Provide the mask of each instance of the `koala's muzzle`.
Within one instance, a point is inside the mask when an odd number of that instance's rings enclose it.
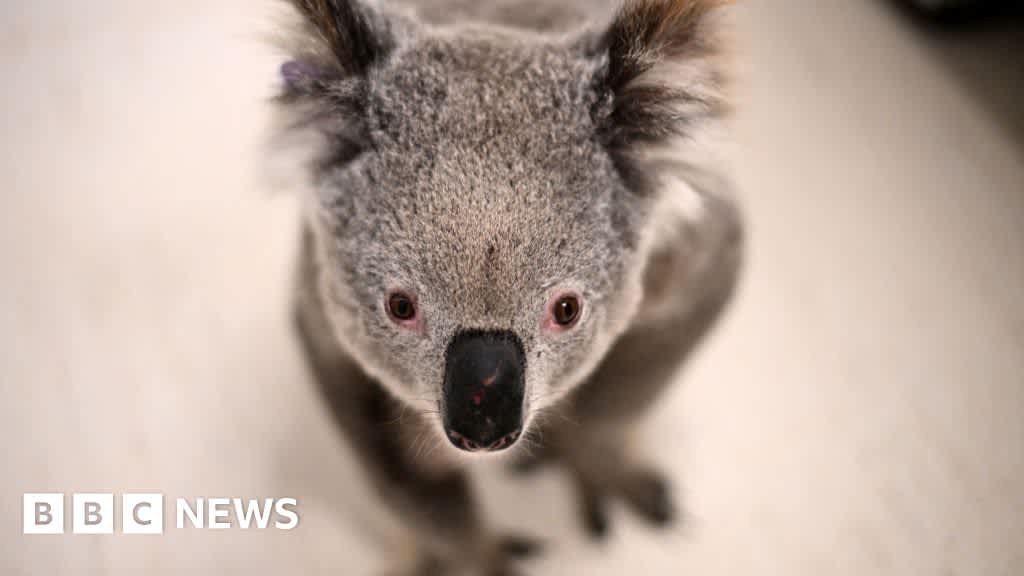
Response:
[[[442,410],[445,432],[451,442],[458,448],[469,451],[495,451],[504,449],[515,443],[521,433],[523,421],[525,358],[521,342],[514,333],[505,332],[460,332],[452,340],[447,348]]]

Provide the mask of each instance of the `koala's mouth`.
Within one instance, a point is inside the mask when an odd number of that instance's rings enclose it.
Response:
[[[519,439],[524,425],[525,357],[520,339],[511,331],[464,331],[455,335],[449,344],[446,355],[446,365],[441,406],[443,426],[447,437],[457,448],[472,452],[484,451],[493,452],[509,448]]]

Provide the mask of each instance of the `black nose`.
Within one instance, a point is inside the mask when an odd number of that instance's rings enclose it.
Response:
[[[443,388],[443,423],[448,437],[455,446],[468,451],[482,450],[495,451],[510,447],[518,438],[522,428],[523,416],[525,357],[520,339],[512,332],[484,332],[473,331],[457,333],[447,348],[445,378]]]

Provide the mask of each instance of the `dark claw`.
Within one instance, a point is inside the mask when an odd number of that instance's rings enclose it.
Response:
[[[586,532],[593,540],[603,540],[609,532],[609,521],[605,498],[595,487],[581,480],[579,484],[580,495],[580,509]]]
[[[500,543],[500,548],[503,554],[509,557],[516,558],[524,558],[533,557],[539,555],[543,552],[543,545],[541,541],[536,539],[520,536],[505,536]]]
[[[670,525],[675,519],[676,515],[669,486],[665,480],[655,473],[644,473],[635,479],[627,494],[627,499],[638,514],[657,526],[662,527]]]
[[[593,539],[598,541],[603,540],[607,537],[609,530],[609,520],[605,506],[596,499],[586,504],[583,511],[585,528],[589,536]]]

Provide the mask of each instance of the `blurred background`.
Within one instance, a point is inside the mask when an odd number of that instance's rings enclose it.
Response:
[[[859,0],[749,0],[735,10],[739,45],[738,172],[750,227],[749,267],[732,309],[650,422],[650,436],[673,439],[654,456],[671,474],[688,516],[679,528],[658,533],[617,509],[611,541],[597,546],[581,535],[566,480],[553,470],[525,480],[488,467],[475,478],[492,522],[552,539],[547,556],[526,568],[530,574],[1024,575],[1024,20],[1012,2],[976,8],[962,2]],[[267,98],[273,90],[279,58],[262,41],[271,11],[253,1],[6,0],[0,4],[0,264],[0,575],[376,574],[384,564],[363,519],[374,514],[367,489],[318,400],[290,331],[288,307],[298,228],[297,199],[277,191],[266,171]],[[58,492],[92,492],[162,492],[167,497],[297,497],[302,523],[293,531],[165,529],[163,536],[25,536],[20,532],[23,492]]]

